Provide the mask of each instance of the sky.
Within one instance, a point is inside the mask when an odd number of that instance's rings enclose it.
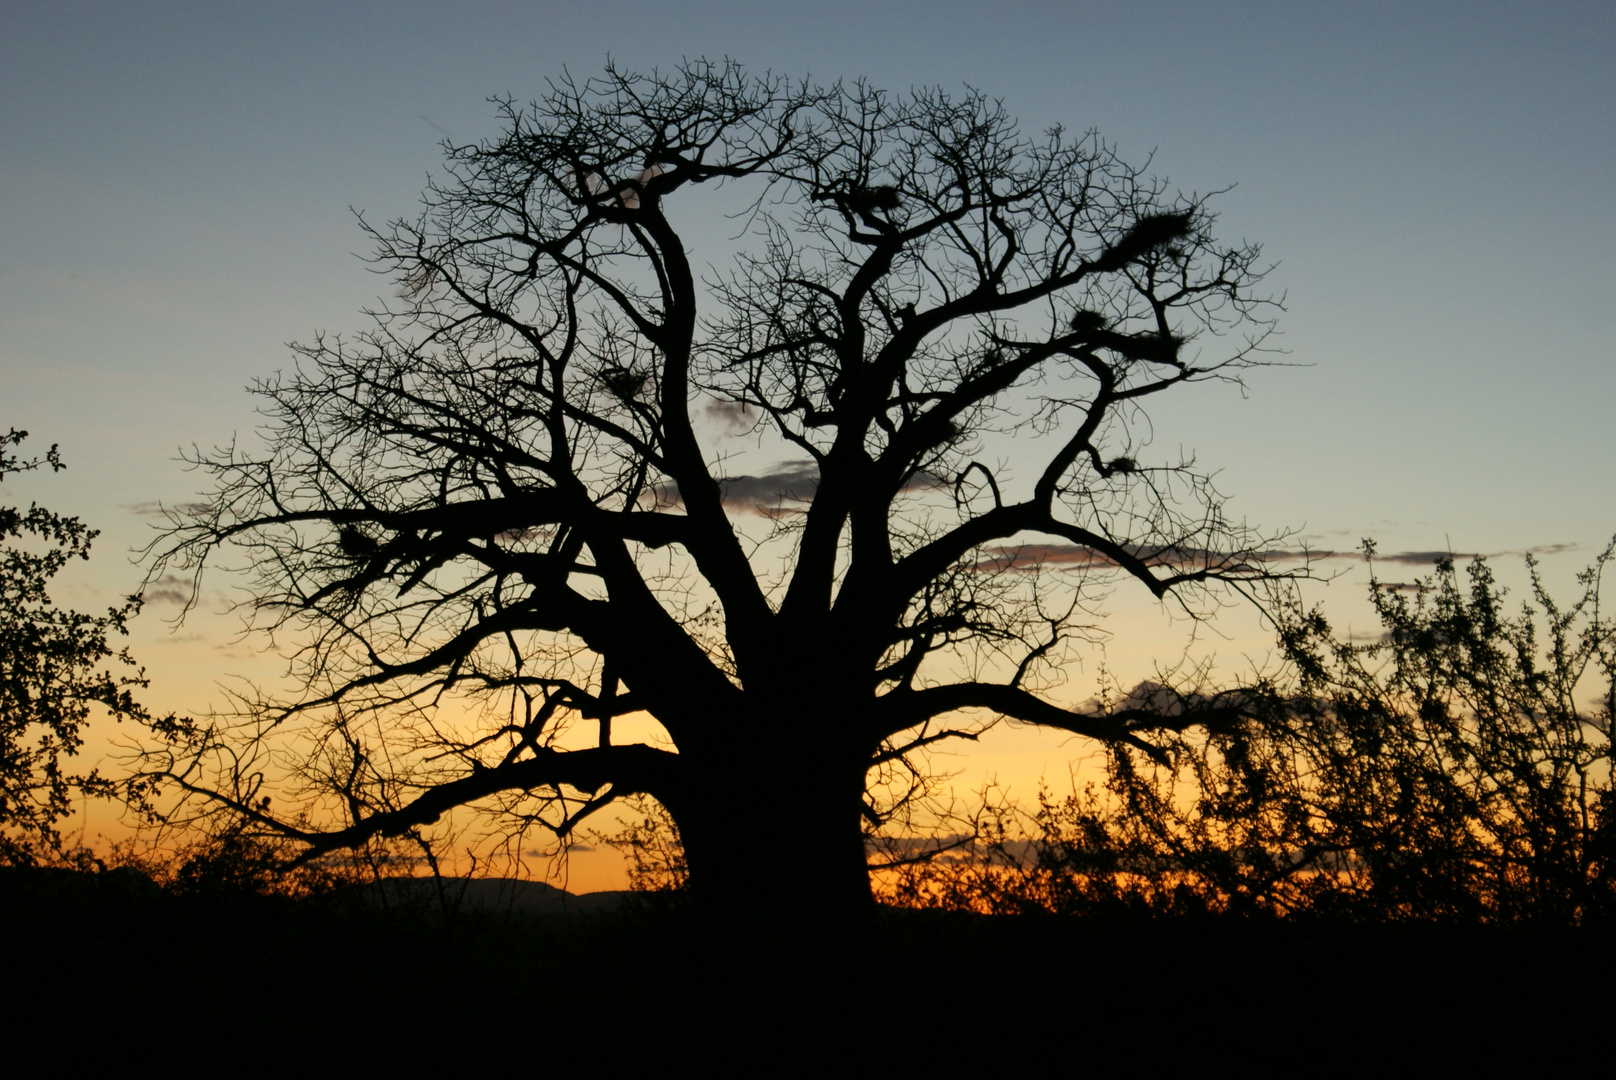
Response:
[[[1282,365],[1253,373],[1245,389],[1211,387],[1153,409],[1157,449],[1192,449],[1248,521],[1295,528],[1317,548],[1347,551],[1369,535],[1387,552],[1544,552],[1566,580],[1616,529],[1616,64],[1616,6],[1591,4],[769,3],[32,4],[0,0],[0,425],[28,428],[38,449],[59,442],[70,469],[58,476],[8,479],[0,498],[39,501],[102,528],[95,559],[64,576],[58,598],[91,609],[135,588],[142,570],[128,553],[149,538],[152,505],[191,499],[197,482],[176,460],[178,447],[252,438],[255,419],[244,385],[289,363],[286,341],[364,327],[358,310],[387,287],[365,269],[354,210],[380,218],[411,212],[444,138],[469,141],[496,131],[489,95],[535,96],[562,69],[590,75],[610,56],[627,68],[669,67],[683,57],[724,56],[794,76],[863,77],[884,88],[973,85],[1002,100],[1027,128],[1092,128],[1187,191],[1224,189],[1220,235],[1258,240],[1278,265],[1268,282],[1286,295]],[[270,677],[278,661],[209,613],[174,633],[155,604],[133,638],[162,708],[205,709],[227,676]],[[1066,745],[1026,734],[998,746],[1005,772],[1063,771]],[[1161,612],[1133,611],[1134,662],[1160,651]]]

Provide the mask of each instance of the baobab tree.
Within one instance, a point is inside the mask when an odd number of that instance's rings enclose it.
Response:
[[[418,216],[371,227],[375,266],[397,284],[364,335],[297,346],[297,367],[255,386],[268,420],[265,445],[197,455],[215,483],[206,502],[174,514],[151,559],[152,575],[229,560],[249,575],[252,622],[296,644],[296,692],[167,744],[153,767],[172,783],[296,844],[305,858],[423,829],[462,805],[566,834],[593,811],[630,793],[654,796],[679,824],[695,894],[720,902],[758,888],[830,911],[869,903],[865,830],[901,806],[878,782],[920,750],[1004,717],[1109,741],[1194,717],[1079,709],[1052,696],[1062,664],[1092,631],[1087,589],[1105,573],[1197,610],[1197,595],[1265,578],[1264,538],[1225,518],[1218,493],[1191,461],[1148,461],[1140,421],[1149,398],[1239,376],[1258,360],[1273,317],[1256,245],[1217,243],[1208,198],[1175,192],[1093,134],[1025,136],[1001,105],[977,92],[886,94],[860,82],[826,88],[702,61],[666,73],[563,77],[530,106],[498,99],[498,137],[452,146]],[[613,720],[648,713],[667,734],[655,744],[614,738]],[[275,763],[305,797],[296,814],[265,802]],[[744,473],[742,451],[775,462]]]

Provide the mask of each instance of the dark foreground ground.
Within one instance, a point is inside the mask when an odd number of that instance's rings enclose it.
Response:
[[[298,902],[242,895],[172,896],[135,874],[0,871],[0,917],[5,946],[3,1022],[5,1037],[110,1054],[180,1041],[222,1067],[233,1055],[432,1046],[517,1045],[543,1055],[592,1047],[605,1058],[653,1045],[675,1056],[716,1040],[777,1035],[782,1056],[855,1037],[889,1056],[999,1046],[1004,1053],[1092,1055],[1097,1047],[1149,1057],[1171,1046],[1200,1051],[1229,1065],[1269,1068],[1299,1052],[1320,1063],[1351,1055],[1419,1052],[1480,1059],[1527,1052],[1557,1058],[1581,1033],[1608,1032],[1616,1019],[1616,953],[1610,933],[1572,930],[1268,924],[1215,920],[990,918],[885,909],[851,925],[829,926],[757,912],[715,914],[621,896],[556,910],[556,896],[500,907],[465,905],[450,919],[436,895],[341,896]]]

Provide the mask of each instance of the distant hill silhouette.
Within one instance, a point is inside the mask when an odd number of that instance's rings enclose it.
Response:
[[[388,904],[437,906],[445,900],[457,912],[481,914],[595,914],[622,910],[630,893],[617,889],[577,894],[541,881],[511,878],[406,877],[385,879],[377,885],[361,886],[367,890],[381,889]]]

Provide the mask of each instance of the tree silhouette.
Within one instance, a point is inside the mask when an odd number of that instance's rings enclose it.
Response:
[[[126,649],[114,653],[107,636],[127,634],[127,622],[141,607],[136,597],[98,617],[58,607],[47,593],[48,582],[73,559],[87,559],[96,532],[79,521],[31,504],[27,510],[0,505],[0,662],[0,864],[25,865],[65,855],[57,825],[70,811],[74,793],[109,795],[112,785],[97,773],[71,775],[62,759],[74,756],[83,744],[83,728],[99,707],[118,720],[131,718],[162,733],[175,734],[173,717],[155,718],[132,698],[132,688],[147,686],[142,669],[118,676],[101,667],[110,658],[128,669],[135,666]],[[42,458],[21,458],[16,452],[29,433],[13,428],[0,437],[0,478],[48,466],[55,472],[65,467],[54,444]],[[137,783],[128,793],[139,802],[144,789]]]
[[[705,61],[672,72],[561,79],[529,107],[499,100],[500,136],[452,147],[418,217],[372,228],[375,267],[399,285],[364,335],[297,346],[297,369],[255,385],[268,419],[266,448],[195,455],[217,486],[204,506],[176,512],[151,561],[153,575],[231,557],[250,574],[253,624],[294,636],[299,693],[220,719],[161,749],[150,769],[265,829],[304,842],[308,856],[426,828],[451,809],[475,803],[518,830],[540,824],[562,835],[613,798],[648,793],[678,821],[693,891],[717,901],[750,894],[764,875],[781,897],[840,911],[869,902],[865,830],[910,806],[925,778],[915,752],[1004,717],[1143,747],[1141,732],[1194,720],[1140,710],[1093,716],[1050,700],[1061,664],[1088,635],[1092,575],[1117,574],[1199,613],[1211,588],[1265,577],[1264,538],[1223,516],[1219,494],[1191,460],[1148,462],[1142,404],[1197,381],[1239,379],[1273,325],[1256,245],[1216,243],[1207,197],[1176,194],[1093,135],[1025,137],[1000,105],[978,92],[887,94],[859,82],[824,88]],[[613,720],[643,710],[663,726],[672,746],[614,739]],[[790,455],[774,469],[730,473],[731,456],[747,445]],[[261,796],[276,775],[303,795],[296,811],[271,813]],[[699,241],[728,267],[701,272],[689,248]]]

